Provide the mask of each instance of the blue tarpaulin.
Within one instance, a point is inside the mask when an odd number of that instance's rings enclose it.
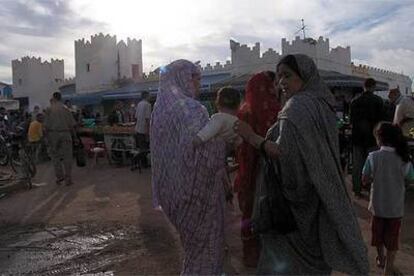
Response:
[[[102,103],[102,101],[109,100],[117,100],[136,99],[140,99],[142,91],[147,91],[154,95],[158,90],[159,81],[149,81],[151,82],[146,82],[131,84],[127,86],[119,88],[110,89],[105,91],[81,94],[77,94],[63,95],[63,100],[70,100],[73,105],[98,105]],[[224,80],[230,78],[230,73],[221,73],[215,74],[202,76],[201,85],[201,93],[210,92],[211,86],[213,84]]]
[[[101,93],[94,93],[92,94],[83,94],[65,95],[63,96],[63,100],[70,100],[73,105],[97,105],[101,103],[102,101],[102,95],[99,94]]]

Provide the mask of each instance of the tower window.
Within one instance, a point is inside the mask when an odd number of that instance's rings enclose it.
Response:
[[[90,65],[88,62],[86,65],[86,71],[89,72],[90,72]]]
[[[18,84],[21,85],[22,85],[22,79],[20,77],[18,80]]]

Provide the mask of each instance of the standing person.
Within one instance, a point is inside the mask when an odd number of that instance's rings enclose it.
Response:
[[[362,181],[364,185],[371,185],[370,201],[368,207],[372,214],[372,245],[377,248],[377,254],[376,262],[378,267],[385,268],[384,275],[402,275],[394,265],[396,254],[398,250],[401,221],[404,214],[405,189],[407,184],[414,181],[414,170],[409,158],[407,141],[406,141],[400,128],[388,122],[383,122],[378,125],[375,131],[377,141],[380,149],[370,153],[365,163],[362,174]],[[384,245],[387,251],[385,258],[384,251]]]
[[[127,121],[130,122],[135,122],[135,118],[136,108],[135,103],[132,102],[128,104],[128,109],[126,113],[127,113]]]
[[[115,107],[115,113],[117,117],[118,123],[118,124],[122,124],[125,123],[125,115],[123,110],[123,106],[124,106],[122,102],[121,101],[117,102],[117,103]]]
[[[72,137],[76,137],[75,127],[76,123],[70,111],[65,107],[61,101],[61,95],[58,91],[53,94],[53,99],[52,104],[45,118],[45,129],[50,149],[50,153],[54,167],[56,178],[56,184],[61,184],[64,180],[66,185],[70,185],[73,184],[72,179],[73,148],[73,142]]]
[[[77,109],[76,111],[76,106],[72,105],[72,102],[69,100],[65,100],[64,105],[71,113],[74,118],[74,119],[78,124],[81,123],[80,117],[77,117],[76,113]]]
[[[207,124],[209,116],[205,107],[195,99],[199,95],[201,74],[199,68],[194,64],[186,60],[178,60],[161,69],[159,90],[151,119],[150,142],[152,161],[152,178],[154,207],[161,209],[178,231],[184,251],[184,259],[182,269],[182,275],[220,275],[223,271],[224,239],[224,214],[225,196],[223,192],[222,178],[225,173],[225,166],[223,162],[225,154],[225,144],[223,140],[214,139],[195,149],[192,142],[201,128]]]
[[[28,129],[28,134],[27,134],[32,156],[34,161],[38,163],[43,137],[43,126],[44,116],[42,113],[38,113],[34,121],[31,122]]]
[[[352,126],[352,140],[353,150],[352,155],[353,159],[352,166],[352,181],[354,196],[361,197],[361,174],[364,162],[370,151],[376,149],[376,142],[373,133],[374,128],[377,123],[383,119],[383,111],[384,113],[383,101],[379,96],[373,95],[376,87],[376,81],[371,78],[365,79],[364,88],[364,92],[359,96],[352,100],[350,108],[350,118]]]
[[[124,119],[124,115],[122,109],[122,102],[117,102],[114,106],[112,111],[110,115],[108,117],[108,122],[111,126],[114,125],[122,124],[125,122]]]
[[[3,134],[7,134],[10,129],[10,124],[8,116],[8,112],[7,112],[6,108],[2,107],[0,107],[0,132]]]
[[[240,209],[242,213],[241,224],[241,237],[243,245],[243,262],[246,267],[256,267],[258,261],[260,250],[258,242],[252,232],[251,218],[254,202],[259,160],[259,152],[252,146],[249,143],[245,142],[238,147],[236,155],[236,162],[240,165],[235,181],[235,189],[238,193],[238,200]],[[268,130],[276,121],[280,106],[275,85],[275,73],[268,71],[256,74],[249,80],[246,87],[245,100],[238,113],[239,119],[249,124],[258,135],[265,136]]]
[[[388,97],[391,103],[395,105],[395,111],[393,119],[393,123],[401,128],[405,137],[410,137],[410,129],[414,128],[414,101],[412,98],[401,95],[399,88],[396,88],[389,91]]]
[[[209,121],[197,134],[193,141],[193,146],[196,148],[205,143],[210,141],[215,138],[222,139],[226,142],[226,157],[234,155],[235,148],[243,142],[242,138],[234,132],[234,125],[238,120],[237,114],[240,104],[241,99],[239,91],[230,87],[223,87],[217,92],[216,105],[218,112],[212,115]],[[231,185],[230,177],[227,173],[223,179],[223,183],[226,196],[226,200],[230,203],[232,202],[233,196]],[[230,173],[238,169],[238,164],[231,165],[227,166],[227,172]],[[226,164],[226,158],[222,164]]]
[[[31,114],[31,120],[34,121],[36,120],[38,114],[41,113],[40,108],[38,105],[35,105]]]
[[[256,134],[248,124],[240,121],[235,126],[238,133],[257,149],[261,149],[262,154],[275,163],[280,180],[274,183],[262,182],[266,167],[261,165],[258,177],[261,192],[266,185],[279,185],[284,201],[289,209],[296,224],[296,230],[283,234],[273,231],[261,232],[261,254],[257,274],[293,275],[329,275],[333,270],[353,275],[367,275],[369,271],[367,252],[344,180],[341,169],[335,111],[335,99],[319,75],[317,67],[311,58],[304,54],[288,55],[281,59],[277,66],[279,84],[288,99],[278,116],[277,123],[269,130],[266,138]],[[274,198],[270,190],[265,194],[257,193],[253,217],[255,220],[261,218],[261,204],[264,198],[270,200]],[[270,230],[279,227],[273,225]],[[273,205],[273,201],[267,202]]]
[[[149,99],[150,95],[148,91],[144,91],[141,96],[142,96],[141,100],[137,105],[135,114],[136,122],[135,130],[136,134],[136,140],[137,146],[141,152],[142,151],[148,150],[149,146],[148,144],[149,140],[149,135],[150,123],[152,108]],[[148,167],[147,159],[144,155],[142,160],[144,167]]]

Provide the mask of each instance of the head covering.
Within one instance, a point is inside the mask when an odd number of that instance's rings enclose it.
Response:
[[[262,72],[252,76],[246,85],[245,100],[241,107],[238,115],[240,119],[245,121],[252,126],[257,134],[264,136],[269,128],[271,127],[276,120],[280,108],[280,104],[275,94],[271,94],[274,89],[274,82],[266,72]],[[246,120],[246,115],[250,119]]]
[[[194,85],[193,81],[194,76],[200,76],[201,74],[199,67],[187,60],[180,59],[182,60],[177,60],[166,66],[160,69],[160,81],[159,92],[157,96],[157,104],[170,104],[173,102],[186,97],[194,98],[196,93],[197,88]]]
[[[315,63],[309,56],[302,54],[296,54],[292,55],[295,59],[299,70],[299,76],[302,80],[305,83],[299,93],[307,93],[311,97],[317,98],[324,101],[334,108],[335,104],[335,99],[333,95],[325,83],[320,76],[317,68]]]
[[[196,93],[192,78],[200,72],[197,66],[187,60],[177,60],[161,69],[160,84],[157,98],[151,120],[150,141],[152,164],[153,203],[155,207],[160,207],[179,232],[185,255],[182,274],[187,275],[210,275],[221,274],[224,230],[223,208],[224,204],[224,192],[221,178],[225,170],[224,164],[225,156],[225,145],[223,141],[212,140],[196,149],[192,147],[192,142],[199,130],[206,125],[209,119],[207,110],[197,101],[193,99]]]
[[[289,273],[299,274],[301,270],[310,272],[310,267],[321,272],[331,269],[353,275],[363,275],[368,274],[369,268],[367,252],[355,213],[345,185],[339,155],[338,134],[336,126],[336,116],[333,108],[334,98],[318,74],[316,66],[310,57],[303,55],[294,55],[297,62],[304,85],[302,89],[288,100],[279,115],[278,122],[269,132],[269,139],[279,142],[280,154],[278,160],[280,161],[282,182],[285,197],[292,203],[291,208],[298,225],[298,232],[291,236],[294,251],[301,254],[292,254],[292,246],[280,247],[281,243],[286,245],[286,237],[279,237],[275,251],[282,258],[291,258],[295,266],[290,267]]]

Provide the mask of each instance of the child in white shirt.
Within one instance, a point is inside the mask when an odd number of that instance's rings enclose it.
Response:
[[[224,87],[219,90],[217,94],[216,101],[216,105],[219,112],[211,116],[210,120],[205,127],[198,132],[196,137],[193,141],[193,145],[196,147],[216,137],[224,139],[227,144],[232,146],[240,144],[243,139],[234,132],[233,127],[236,121],[238,121],[237,113],[240,105],[240,93],[236,90],[232,88],[228,87]]]
[[[384,268],[384,275],[398,274],[398,269],[394,266],[394,262],[399,246],[399,236],[402,218],[404,214],[405,187],[414,180],[414,170],[409,156],[407,143],[400,128],[388,122],[382,122],[375,128],[375,134],[380,150],[374,151],[370,153],[365,163],[362,174],[362,181],[365,186],[371,185],[369,208],[372,214],[372,222],[371,226],[372,236],[372,240],[371,244],[377,248],[377,256],[376,261],[378,267]],[[384,252],[384,246],[387,251],[386,258]]]
[[[228,87],[222,87],[217,93],[216,102],[216,106],[219,112],[213,115],[212,115],[208,123],[197,134],[193,141],[193,145],[195,148],[208,141],[216,137],[222,138],[227,144],[228,153],[234,150],[236,146],[242,143],[242,138],[234,132],[233,128],[236,121],[238,121],[237,113],[240,105],[241,100],[240,93],[235,89]],[[232,191],[228,174],[226,174],[223,180],[226,196],[226,200],[231,203],[232,200]],[[239,165],[236,164],[226,167],[227,173],[237,170],[238,166]]]

